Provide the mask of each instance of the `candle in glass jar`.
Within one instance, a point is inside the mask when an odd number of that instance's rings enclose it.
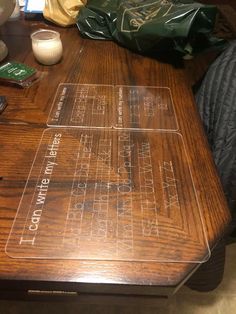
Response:
[[[53,30],[47,30],[41,29],[31,34],[32,43],[32,47],[34,55],[38,62],[39,62],[45,65],[51,65],[55,64],[60,61],[61,58],[63,53],[63,49],[62,44],[59,33]]]

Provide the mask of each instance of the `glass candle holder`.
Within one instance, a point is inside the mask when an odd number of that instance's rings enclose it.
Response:
[[[56,31],[52,30],[40,29],[31,34],[32,45],[32,49],[35,57],[38,62],[45,65],[52,65],[58,63],[62,57],[63,52],[63,48],[62,43],[60,38],[60,34]]]

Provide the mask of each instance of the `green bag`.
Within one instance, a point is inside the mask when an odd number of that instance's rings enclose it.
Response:
[[[193,55],[211,47],[220,47],[224,44],[224,40],[215,37],[211,34],[214,28],[217,9],[215,6],[202,4],[191,0],[93,0],[89,0],[84,8],[82,8],[78,17],[77,26],[83,37],[104,40],[113,40],[122,45],[132,50],[142,54],[169,58],[174,55],[181,57]]]

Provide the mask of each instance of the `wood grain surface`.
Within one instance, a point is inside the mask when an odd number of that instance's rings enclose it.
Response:
[[[164,87],[170,89],[178,125],[178,132],[182,136],[186,152],[188,166],[191,173],[199,208],[201,209],[202,219],[210,249],[212,249],[223,235],[230,220],[230,215],[196,107],[194,103],[193,96],[185,75],[184,69],[177,69],[149,58],[135,54],[111,42],[86,40],[81,38],[76,27],[64,29],[50,25],[45,22],[27,21],[21,20],[5,24],[1,29],[1,36],[8,46],[9,50],[8,60],[13,60],[27,64],[41,71],[44,75],[42,80],[27,89],[23,89],[11,86],[0,86],[1,95],[6,95],[8,102],[8,106],[0,117],[0,154],[1,160],[0,179],[0,271],[1,289],[10,290],[45,289],[100,293],[167,295],[171,293],[185,281],[198,267],[198,263],[181,262],[178,249],[170,254],[179,262],[106,260],[50,259],[12,258],[5,253],[5,248],[11,228],[43,131],[47,128],[46,124],[59,83],[82,84],[93,84]],[[53,66],[42,66],[35,61],[31,48],[30,36],[31,32],[39,28],[51,28],[56,29],[60,32],[64,49],[62,62]],[[198,212],[197,208],[192,212]]]

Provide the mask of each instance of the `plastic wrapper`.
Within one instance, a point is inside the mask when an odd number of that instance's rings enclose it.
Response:
[[[48,20],[57,24],[61,26],[69,26],[75,24],[77,19],[77,16],[79,12],[80,8],[86,4],[87,0],[45,0],[45,6],[43,12],[44,17]]]
[[[78,17],[77,25],[82,36],[95,39],[113,40],[126,47],[141,54],[149,54],[158,57],[170,57],[174,55],[181,57],[191,56],[204,50],[211,47],[222,47],[224,44],[224,40],[213,36],[212,33],[214,28],[217,11],[217,7],[210,5],[206,5],[190,0],[161,0],[157,1],[151,0],[88,0],[87,5],[82,8]]]
[[[14,62],[7,62],[1,65],[0,68],[0,85],[14,85],[19,86],[23,88],[26,88],[41,80],[45,75],[45,73],[43,72],[38,71],[34,68],[28,66],[22,63],[16,62],[12,61]]]

